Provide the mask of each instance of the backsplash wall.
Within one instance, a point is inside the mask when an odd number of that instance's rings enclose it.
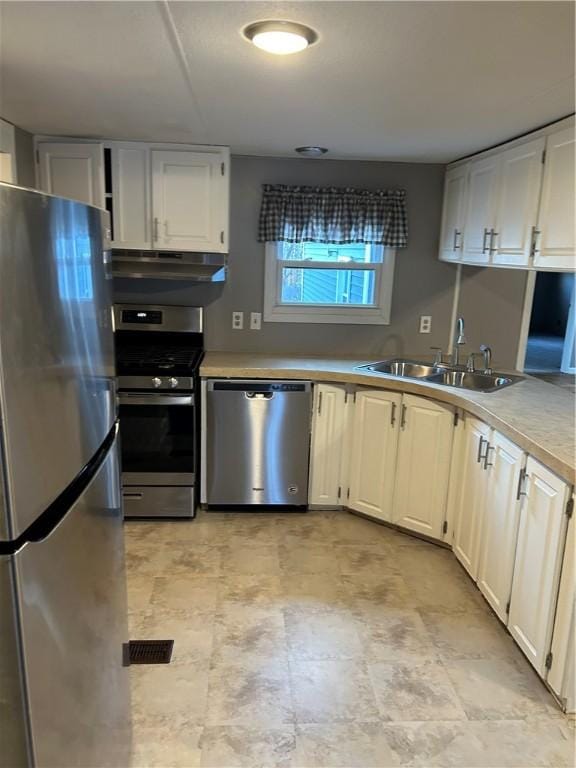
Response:
[[[366,356],[427,353],[431,345],[445,346],[448,339],[456,267],[437,261],[444,167],[436,164],[423,164],[244,157],[234,156],[231,162],[231,225],[228,281],[223,284],[192,285],[179,282],[119,279],[115,281],[115,301],[200,305],[205,307],[206,345],[208,350],[306,354]],[[247,329],[250,311],[263,311],[264,269],[264,244],[257,242],[257,225],[263,183],[309,184],[325,186],[354,186],[372,189],[400,187],[406,189],[409,221],[409,246],[397,252],[390,325],[346,325],[283,323],[263,323],[261,332]],[[417,333],[420,314],[432,315],[432,333],[425,335]],[[245,330],[237,331],[231,329],[232,311],[245,311]]]

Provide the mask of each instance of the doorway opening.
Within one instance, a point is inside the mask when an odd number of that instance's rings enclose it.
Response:
[[[535,277],[535,282],[526,349],[524,369],[528,374],[551,378],[558,375],[561,384],[560,374],[576,374],[575,328],[576,324],[575,301],[576,276],[572,273],[538,272]]]

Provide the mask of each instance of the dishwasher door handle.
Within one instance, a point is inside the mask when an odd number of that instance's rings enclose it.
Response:
[[[245,391],[245,397],[249,399],[260,399],[271,400],[274,396],[275,393],[271,392],[261,392]]]

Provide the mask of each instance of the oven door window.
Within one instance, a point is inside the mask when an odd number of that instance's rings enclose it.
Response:
[[[120,406],[121,443],[122,447],[122,468],[123,472],[146,473],[193,473],[195,464],[195,447],[194,408],[189,406],[169,405],[165,404],[159,405],[150,403],[145,405],[129,404]]]

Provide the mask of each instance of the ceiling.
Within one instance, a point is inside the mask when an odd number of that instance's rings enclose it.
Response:
[[[392,2],[0,2],[0,116],[32,132],[61,135],[229,145],[236,154],[294,156],[293,147],[317,143],[331,149],[328,157],[446,162],[525,132],[574,112],[574,2],[408,2]],[[270,17],[304,22],[319,32],[319,42],[299,55],[276,58],[246,43],[239,32],[247,23]]]

